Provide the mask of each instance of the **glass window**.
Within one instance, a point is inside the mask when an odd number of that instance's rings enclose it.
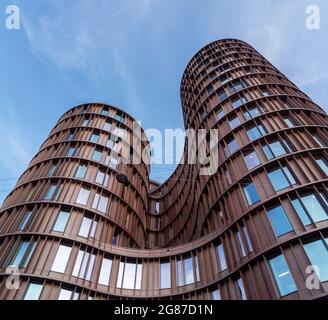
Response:
[[[318,165],[325,174],[327,177],[328,175],[328,165],[326,160],[324,159],[319,158],[315,160]]]
[[[244,112],[244,116],[246,120],[249,120],[258,116],[262,114],[262,110],[258,107],[254,107]]]
[[[18,228],[19,231],[23,231],[26,227],[31,218],[32,214],[32,211],[27,211],[24,215],[22,220]]]
[[[281,205],[278,206],[270,210],[268,210],[268,216],[275,232],[278,237],[294,230],[284,209]]]
[[[235,80],[230,86],[230,88],[232,92],[236,92],[243,89],[244,87],[245,89],[245,86],[243,82],[239,79],[237,80]]]
[[[82,126],[88,126],[90,124],[90,120],[89,117],[86,117],[83,119]]]
[[[239,297],[242,300],[247,300],[247,297],[243,282],[241,278],[240,278],[236,280],[237,290]]]
[[[79,236],[87,238],[89,237],[94,238],[97,226],[97,221],[94,221],[94,220],[87,217],[83,217],[79,232]]]
[[[263,146],[263,150],[265,153],[268,160],[272,160],[273,158],[281,156],[286,154],[286,151],[283,145],[278,140]]]
[[[230,78],[225,74],[223,76],[222,74],[219,78],[222,85],[226,84],[229,80],[230,82]]]
[[[70,215],[70,211],[62,210],[59,212],[54,225],[53,227],[53,231],[60,232],[64,232]]]
[[[269,263],[273,274],[277,285],[281,296],[284,296],[296,291],[297,291],[297,288],[294,281],[289,268],[287,262],[282,254],[278,256],[269,260]]]
[[[317,143],[321,148],[325,148],[326,146],[326,145],[323,141],[319,135],[315,134],[312,135],[312,136]]]
[[[323,241],[322,240],[318,240],[304,245],[304,248],[307,254],[312,265],[318,267],[319,271],[319,272],[318,276],[321,282],[323,282],[328,281],[328,252],[327,247]]]
[[[77,198],[76,203],[83,205],[86,205],[90,194],[90,189],[84,188],[82,187],[80,190],[79,194]]]
[[[80,294],[71,290],[61,288],[60,293],[58,299],[59,300],[79,300]]]
[[[252,252],[253,250],[249,235],[248,231],[247,230],[246,226],[244,226],[242,227],[245,238],[247,242],[247,247],[248,245],[249,252]]]
[[[260,159],[258,157],[256,152],[254,151],[249,153],[245,155],[244,154],[244,158],[247,168],[250,170],[256,167],[261,164]]]
[[[221,294],[219,289],[217,289],[211,292],[211,296],[212,300],[221,300]]]
[[[93,132],[90,138],[90,141],[94,143],[97,143],[99,139],[99,133],[98,132],[94,132],[94,134]]]
[[[35,246],[35,242],[30,243],[29,241],[25,241],[21,242],[12,259],[10,263],[9,262],[9,266],[21,267],[25,268],[27,265],[33,253]]]
[[[247,256],[246,255],[246,253],[244,245],[242,240],[241,235],[239,231],[237,231],[236,234],[240,250],[242,258],[243,257]]]
[[[55,194],[57,187],[57,185],[56,184],[52,184],[49,188],[47,193],[44,198],[44,200],[52,200]]]
[[[70,147],[69,148],[67,152],[66,156],[71,157],[77,154],[79,149],[76,147],[72,147],[74,146]]]
[[[227,156],[231,155],[237,151],[238,151],[239,147],[239,146],[235,139],[233,138],[232,138],[227,141],[228,154],[225,155]]]
[[[92,159],[94,161],[100,162],[102,157],[102,151],[103,153],[102,149],[100,149],[96,148],[93,154]]]
[[[101,285],[109,286],[110,277],[111,273],[112,263],[112,259],[104,258],[103,259],[101,269],[98,282]]]
[[[283,119],[287,126],[287,127],[291,128],[294,127],[294,122],[288,117],[286,117]]]
[[[120,264],[117,282],[117,286],[118,288],[131,289],[137,289],[137,290],[141,289],[142,264],[121,261]]]
[[[192,261],[192,257],[191,256],[185,259],[184,258],[185,269],[185,273],[186,285],[190,284],[195,282],[194,278],[193,265]]]
[[[29,283],[28,287],[25,293],[23,300],[39,300],[43,287],[43,285],[42,284],[34,283]]]
[[[233,107],[236,109],[243,105],[243,104],[247,103],[247,99],[244,97],[238,97],[233,100],[232,101]]]
[[[108,132],[111,131],[112,127],[112,124],[108,121],[106,121],[104,125],[103,130],[108,131]]]
[[[249,206],[250,206],[260,201],[260,198],[258,194],[255,186],[254,183],[249,183],[248,185],[243,188],[245,196],[246,196],[247,202]]]
[[[92,207],[92,208],[97,210],[103,213],[106,213],[108,204],[108,198],[97,193],[95,196],[94,201]]]
[[[306,210],[307,216],[310,216],[313,221],[316,222],[327,220],[327,213],[325,209],[321,203],[320,202],[317,195],[315,194],[309,194],[301,197],[300,198],[301,202]],[[296,201],[293,201],[294,208],[295,208],[298,213],[300,212],[302,216],[299,217],[303,217],[302,221],[305,225],[310,224],[309,220],[307,220],[304,218],[304,214],[302,215],[302,210],[301,212],[300,207]],[[302,205],[301,208],[303,209]]]
[[[229,120],[230,125],[231,129],[233,129],[237,127],[239,124],[240,126],[240,121],[238,117],[237,116]]]
[[[53,164],[52,165],[48,173],[48,177],[50,177],[54,175],[57,168],[57,165],[59,164],[55,163]]]
[[[223,118],[223,117],[225,114],[224,110],[221,108],[216,112],[216,117],[217,121],[218,121]]]
[[[220,271],[223,271],[227,269],[227,266],[225,254],[223,244],[219,244],[217,247],[217,252],[219,260],[220,267]]]
[[[115,116],[115,120],[119,121],[120,122],[124,123],[124,119],[123,114],[121,111],[117,111],[116,115]]]
[[[217,93],[220,101],[223,101],[226,97],[227,99],[227,95],[224,89],[222,88],[220,89],[219,89]]]
[[[54,261],[52,266],[51,271],[62,273],[65,273],[66,268],[71,252],[72,248],[64,245],[60,245],[58,250]]]
[[[261,125],[257,125],[259,126],[255,126],[247,130],[247,134],[250,140],[253,141],[257,139],[266,134],[266,133],[263,126]]]
[[[85,176],[87,169],[87,165],[85,164],[80,164],[76,172],[75,177],[78,178],[83,179]]]
[[[97,173],[96,180],[95,182],[102,185],[107,186],[109,180],[109,176],[106,172],[106,170],[101,170],[99,169]]]
[[[170,262],[162,262],[160,265],[161,287],[160,285],[161,290],[162,289],[171,288],[171,283],[170,266]]]
[[[82,251],[84,250],[79,250],[79,251],[75,264],[72,275],[76,277],[77,277],[90,281],[93,269],[96,256],[95,255],[88,252]]]
[[[269,179],[272,184],[275,191],[279,191],[283,189],[287,188],[295,184],[296,184],[296,182],[292,174],[289,169],[285,166],[281,167],[283,168],[279,168],[269,172],[268,175]]]
[[[101,115],[108,116],[109,112],[109,108],[108,107],[104,107],[101,111]]]

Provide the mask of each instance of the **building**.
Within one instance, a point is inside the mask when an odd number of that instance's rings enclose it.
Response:
[[[0,299],[263,299],[316,299],[328,297],[328,191],[327,187],[328,163],[328,118],[326,113],[253,48],[244,41],[225,39],[208,44],[191,59],[183,76],[181,87],[182,108],[186,128],[218,129],[218,149],[220,167],[213,176],[199,176],[200,165],[181,164],[167,181],[161,185],[149,179],[150,167],[145,162],[135,165],[118,165],[116,147],[120,129],[132,132],[133,118],[116,107],[99,103],[76,106],[64,114],[5,201],[0,211]],[[18,290],[9,290],[6,285],[10,270],[8,266],[19,266],[20,286]],[[312,281],[312,288],[306,281],[313,273],[312,264],[320,269],[320,281]],[[142,144],[142,151],[150,147],[147,141]]]

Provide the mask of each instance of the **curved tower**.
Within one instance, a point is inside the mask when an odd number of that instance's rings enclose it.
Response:
[[[218,141],[215,147],[220,163],[214,175],[201,176],[199,164],[188,164],[188,144],[184,154],[184,164],[180,164],[172,176],[162,185],[149,180],[149,165],[145,162],[127,165],[118,163],[118,156],[129,157],[133,152],[148,154],[149,141],[137,141],[140,148],[134,150],[134,120],[129,115],[113,106],[96,103],[77,106],[64,114],[5,201],[0,211],[0,299],[247,299],[319,299],[328,295],[328,153],[327,114],[306,95],[245,41],[226,39],[211,43],[199,51],[188,64],[181,83],[181,95],[185,129],[215,129]],[[8,287],[8,277],[15,270],[21,279],[19,288]],[[318,284],[314,287],[307,285],[309,276],[313,276],[313,265],[318,272]]]

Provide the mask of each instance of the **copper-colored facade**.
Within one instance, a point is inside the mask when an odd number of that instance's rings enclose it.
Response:
[[[64,114],[5,201],[0,211],[0,299],[276,299],[316,299],[326,297],[328,292],[328,191],[327,186],[328,164],[328,119],[326,113],[245,41],[226,39],[208,44],[195,55],[188,65],[182,79],[181,94],[185,127],[197,129],[218,129],[219,168],[213,176],[199,176],[200,165],[180,164],[172,176],[161,185],[149,179],[150,166],[145,163],[137,165],[117,165],[115,159],[115,143],[109,134],[122,128],[132,133],[133,118],[116,107],[98,103],[81,105],[73,108]],[[18,289],[7,289],[10,265],[19,265],[20,285]],[[309,287],[310,265],[316,265],[320,271],[320,282]],[[124,185],[117,180],[118,173],[124,173],[130,182]],[[149,145],[147,141],[142,144],[141,151],[148,150]]]

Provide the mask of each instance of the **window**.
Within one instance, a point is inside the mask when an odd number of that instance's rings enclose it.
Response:
[[[124,121],[123,112],[119,111],[118,110],[115,116],[115,120],[120,121],[118,122],[124,123]]]
[[[106,164],[110,167],[115,170],[117,167],[119,161],[118,160],[118,156],[114,153],[112,152],[106,159]]]
[[[312,136],[317,143],[321,148],[325,148],[326,146],[326,145],[323,141],[319,135],[315,134],[312,135]]]
[[[137,263],[127,262],[121,261],[120,263],[118,277],[117,282],[117,286],[118,288],[131,289],[135,289],[140,290],[141,288],[142,265],[141,263]]]
[[[79,251],[74,267],[72,275],[76,277],[90,281],[96,256],[95,255],[88,252],[87,251],[79,250]]]
[[[57,163],[53,163],[49,171],[47,176],[50,177],[54,176],[55,172],[57,168],[58,163],[57,165]]]
[[[76,203],[83,205],[86,205],[90,194],[90,189],[89,189],[82,187],[80,190],[79,194],[77,198]]]
[[[211,296],[212,300],[221,300],[221,294],[219,289],[217,289],[211,292]]]
[[[240,121],[238,117],[237,116],[229,120],[230,125],[231,129],[233,129],[237,127],[239,124],[240,126]]]
[[[56,255],[55,259],[51,268],[51,271],[62,273],[65,273],[66,268],[71,252],[72,248],[64,245],[60,245]]]
[[[103,107],[103,109],[101,111],[101,115],[108,116],[109,112],[109,108],[107,107]]]
[[[18,228],[19,231],[23,231],[26,227],[28,223],[31,218],[32,214],[32,211],[27,211],[24,215],[22,220]]]
[[[228,169],[223,169],[223,172],[226,178],[228,185],[231,185],[232,183],[232,179],[231,177]]]
[[[74,146],[70,146],[68,150],[66,156],[71,157],[75,156],[76,155],[77,155],[79,148]]]
[[[80,296],[80,294],[71,290],[61,288],[59,295],[58,300],[79,300]]]
[[[240,248],[241,257],[245,257],[246,255],[246,251],[242,240],[241,235],[239,231],[237,231],[236,234],[236,238],[238,242],[239,250]]]
[[[112,244],[114,245],[118,245],[121,232],[120,230],[116,229],[112,240]]]
[[[99,169],[97,173],[97,174],[95,182],[102,185],[107,186],[109,180],[109,176],[105,170],[103,170]]]
[[[111,131],[112,127],[112,124],[108,121],[106,121],[104,125],[103,130],[108,131],[108,132]]]
[[[306,254],[307,254],[312,265],[318,267],[319,271],[319,272],[318,276],[321,282],[323,282],[328,281],[328,255],[327,244],[325,244],[322,240],[318,240],[304,245],[304,247]]]
[[[70,141],[74,139],[74,129],[73,131],[71,130],[68,135],[67,140]]]
[[[239,147],[239,146],[235,139],[234,138],[230,138],[227,142],[227,146],[228,152],[226,150],[226,156],[229,157],[227,156],[231,155],[237,151],[238,151]]]
[[[285,146],[287,147],[288,145],[284,143],[284,146],[280,141],[276,140],[278,141],[274,141],[262,147],[265,154],[268,160],[271,160],[275,158],[286,154],[286,150]],[[289,148],[286,149],[290,152],[292,150]]]
[[[57,188],[57,184],[52,184],[49,188],[47,193],[46,194],[44,198],[44,200],[52,200],[55,194]]]
[[[102,157],[102,154],[103,150],[98,148],[96,148],[93,154],[92,159],[94,161],[100,162]]]
[[[83,217],[83,218],[78,235],[85,238],[90,238],[88,237],[94,238],[97,226],[97,221],[87,217]]]
[[[281,190],[289,187],[296,184],[296,182],[294,178],[292,173],[290,171],[287,166],[282,166],[284,167],[280,168],[268,172],[268,176],[272,184],[275,191],[277,192]]]
[[[248,185],[243,188],[246,199],[249,206],[250,206],[260,201],[260,198],[258,194],[255,186],[254,183],[249,183]]]
[[[252,245],[250,239],[249,234],[247,230],[246,226],[243,226],[242,228],[246,241],[248,247],[248,251],[251,252],[253,251]]]
[[[238,279],[237,279],[235,283],[236,283],[237,294],[239,299],[243,300],[247,300],[247,297],[243,282],[241,278],[240,278]]]
[[[294,123],[293,120],[292,120],[288,117],[284,117],[284,119],[283,119],[288,128],[290,128],[294,127]]]
[[[223,118],[223,117],[225,114],[224,110],[221,108],[216,112],[216,117],[217,121],[218,121]]]
[[[88,117],[86,117],[83,119],[82,126],[88,126],[90,123],[90,118]]]
[[[235,109],[239,108],[242,105],[246,103],[247,103],[247,102],[246,98],[242,96],[243,97],[238,97],[233,100],[232,99],[232,104]]]
[[[212,79],[212,80],[216,78],[217,75],[215,71],[212,71],[209,75],[210,79]]]
[[[64,232],[70,215],[70,211],[66,210],[60,210],[60,211],[57,216],[55,223],[53,227],[53,231],[58,232]]]
[[[250,170],[260,165],[261,163],[258,157],[256,152],[254,151],[249,153],[245,155],[244,154],[244,158],[247,168]]]
[[[244,112],[244,116],[246,120],[249,120],[258,116],[262,114],[263,111],[262,111],[260,107],[254,107],[252,108],[251,108]]]
[[[83,179],[85,176],[87,169],[87,165],[85,164],[80,164],[76,171],[75,176],[77,178]]]
[[[24,241],[20,243],[20,244],[9,264],[9,266],[13,266],[17,267],[26,268],[33,253],[36,245],[36,243],[32,241],[31,243],[28,241]]]
[[[112,263],[112,259],[104,258],[103,259],[101,269],[98,282],[101,285],[109,286],[110,277],[111,273]]]
[[[158,213],[160,212],[160,202],[158,201],[156,201],[155,206],[155,212]]]
[[[268,210],[268,216],[270,220],[276,235],[278,237],[283,235],[294,230],[287,215],[285,209],[280,205]]]
[[[294,281],[287,263],[283,255],[282,254],[278,256],[269,260],[269,263],[276,282],[277,286],[279,290],[280,296],[284,296],[296,291],[297,291],[297,288]]]
[[[107,144],[107,147],[111,149],[115,149],[117,141],[117,139],[114,140],[113,134],[108,140],[106,146]]]
[[[261,124],[256,126],[255,126],[247,130],[247,134],[251,142],[257,139],[266,134],[266,132],[263,126]]]
[[[231,85],[229,86],[232,93],[236,92],[245,88],[245,86],[243,82],[239,79],[234,81],[233,81]]]
[[[220,103],[221,102],[226,98],[227,98],[227,95],[224,89],[222,88],[220,89],[219,89],[217,93],[219,98]]]
[[[219,78],[222,85],[226,84],[229,80],[230,82],[230,78],[225,74],[219,77]]]
[[[209,85],[206,89],[209,96],[214,90],[214,87],[211,85]]]
[[[207,112],[208,111],[204,110],[201,115],[201,119],[202,121],[206,118],[207,114]]]
[[[308,225],[314,222],[318,222],[323,221],[328,219],[326,210],[319,200],[318,196],[313,193],[301,196],[300,199],[296,199],[292,200],[292,203],[294,208],[301,220],[304,225]]]
[[[199,281],[198,264],[198,262],[197,257],[192,257],[191,255],[184,258],[179,258],[177,264],[178,285],[180,286],[192,284],[193,283]],[[195,272],[194,274],[193,262],[194,260],[195,266]]]
[[[321,158],[319,158],[315,160],[317,164],[325,174],[327,177],[328,175],[328,165],[326,160]]]
[[[217,246],[217,251],[220,267],[220,271],[223,271],[227,269],[227,266],[225,254],[223,245],[222,243]]]
[[[23,298],[23,300],[39,300],[43,287],[43,285],[42,284],[34,283],[29,283],[28,287]]]
[[[106,213],[108,204],[108,198],[97,193],[95,196],[94,201],[92,207],[92,208],[97,210],[103,213]]]
[[[93,132],[90,138],[90,142],[97,143],[99,139],[99,133],[100,132],[97,131]]]
[[[162,289],[171,288],[171,283],[170,266],[170,262],[161,262],[160,267],[160,271],[161,283],[160,288]]]

